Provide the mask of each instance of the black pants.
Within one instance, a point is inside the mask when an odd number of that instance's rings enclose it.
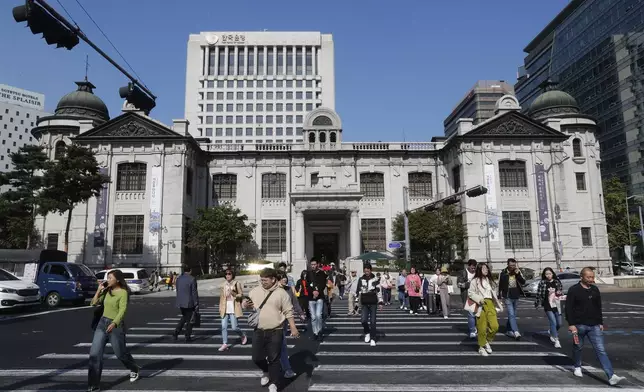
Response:
[[[413,311],[413,313],[418,313],[418,312],[420,305],[421,300],[420,297],[414,296],[409,296],[410,308],[411,311]]]
[[[261,369],[263,373],[268,373],[270,381],[268,385],[273,384],[278,385],[281,374],[281,369],[280,356],[282,347],[283,333],[283,328],[271,330],[255,330],[252,345],[252,361]]]
[[[373,333],[372,339],[375,340],[376,326],[376,316],[377,304],[369,305],[362,304],[362,313],[361,320],[365,335],[366,334]]]
[[[311,317],[309,308],[308,304],[309,300],[308,297],[303,294],[302,293],[300,297],[298,297],[298,301],[299,303],[301,308],[305,311],[307,319],[310,319]]]
[[[186,328],[186,332],[185,337],[191,337],[192,327],[191,321],[195,310],[194,308],[180,308],[182,316],[177,325],[175,329],[174,335],[177,336],[181,333],[185,323]]]

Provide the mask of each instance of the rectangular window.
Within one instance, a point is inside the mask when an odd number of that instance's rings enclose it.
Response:
[[[386,219],[361,219],[361,231],[363,252],[369,252],[373,250],[380,251],[386,250]]]
[[[530,211],[505,211],[502,213],[503,225],[504,243],[506,249],[533,249],[531,226],[530,215]]]
[[[247,115],[246,118],[246,124],[251,124],[253,123],[253,119],[254,119],[252,115]]]
[[[587,247],[592,246],[591,228],[589,227],[582,227],[581,230],[582,246],[586,246]]]
[[[222,92],[217,92],[217,100],[223,100],[224,98],[224,93]]]
[[[254,63],[255,65],[254,58],[254,48],[250,47],[248,50],[248,60],[247,62],[248,66],[247,71],[247,75],[254,75]]]
[[[49,250],[56,250],[58,249],[59,235],[55,233],[49,233],[47,236],[47,242],[46,249]]]
[[[260,103],[259,103],[257,104],[256,105],[256,110],[259,112],[264,111],[264,105]]]
[[[133,162],[135,163],[122,163],[117,166],[117,191],[145,191],[146,187],[146,175],[147,167],[145,163]]]
[[[234,65],[235,59],[235,53],[233,49],[234,48],[229,48],[228,61],[228,75],[234,75],[235,73],[235,63]]]
[[[244,95],[243,92],[237,92],[236,97],[237,100],[243,100]]]
[[[291,103],[287,103],[286,106],[286,111],[293,111],[293,104]]]
[[[259,88],[263,88],[264,86],[264,82],[263,80],[260,80],[256,81],[256,87]]]
[[[240,116],[236,116],[236,122],[234,123],[239,124],[243,124],[243,116],[239,115]]]
[[[246,134],[246,136],[253,136],[253,129],[251,128],[246,128],[245,132]]]
[[[253,98],[253,92],[247,92],[246,95],[246,99],[252,100]]]
[[[578,191],[586,191],[587,189],[585,179],[585,173],[575,173],[576,179],[576,186]]]
[[[501,188],[527,188],[527,180],[526,175],[525,162],[521,161],[499,161],[499,170],[500,184]]]
[[[236,200],[237,180],[237,176],[233,174],[214,174],[213,177],[213,200]]]
[[[216,107],[216,111],[219,112],[223,112],[223,104],[217,104]]]
[[[232,124],[233,122],[233,116],[226,116],[226,124]]]
[[[287,93],[286,91],[286,99],[293,99],[293,93],[292,91],[288,91]]]
[[[236,111],[240,112],[243,111],[243,106],[244,108],[243,104],[239,103],[236,106]]]
[[[276,106],[276,111],[280,112],[283,111],[283,104],[281,103],[277,103]]]
[[[461,186],[460,171],[460,165],[456,165],[452,170],[452,183],[454,193],[458,192]]]
[[[262,199],[282,199],[286,198],[286,174],[282,173],[267,173],[262,176]]]
[[[234,81],[232,80],[228,80],[227,83],[227,88],[234,88]]]
[[[269,47],[268,49],[267,47],[267,75],[273,75],[274,73],[274,65],[273,67],[274,61],[274,49],[273,47]]]
[[[206,128],[206,136],[208,137],[212,137],[213,135],[213,128]]]
[[[312,47],[307,47],[306,50],[305,64],[306,70],[306,75],[312,75],[313,73],[313,69],[312,64],[313,66],[312,53]]]
[[[369,198],[381,198],[385,197],[384,182],[384,175],[381,173],[360,173],[360,190],[364,197]]]
[[[273,136],[273,128],[271,127],[267,127],[266,130],[266,136]],[[271,121],[272,123],[272,120]]]
[[[423,172],[419,172],[415,173],[408,173],[409,191],[409,197],[428,198],[432,198],[432,177],[431,173]]]
[[[216,116],[215,121],[216,119],[215,123],[218,124],[223,124],[223,116]]]
[[[266,99],[269,100],[273,100],[274,98],[274,92],[270,91],[266,93]]]
[[[278,47],[277,50],[277,75],[283,75],[284,73],[284,63],[285,47]]]
[[[143,253],[144,215],[115,215],[114,220],[113,247],[113,253],[118,255],[131,254],[139,255]]]
[[[246,105],[246,111],[251,112],[253,111],[253,104],[251,103],[247,104]]]
[[[296,75],[302,75],[303,73],[303,53],[302,48],[297,48],[296,53]],[[298,81],[299,84],[302,81]]]
[[[287,48],[286,49],[286,57],[287,55],[286,62],[286,67],[287,65],[286,74],[289,75],[293,75],[293,56],[294,52],[293,47],[289,47]]]
[[[262,220],[262,232],[261,236],[262,240],[262,254],[280,254],[287,251],[286,245],[287,241],[286,234],[287,233],[286,220]]]
[[[192,195],[193,183],[193,169],[187,166],[186,171],[186,195],[190,196]]]
[[[240,75],[244,75],[245,65],[245,51],[243,47],[239,47],[238,50],[238,56],[237,63],[238,69],[237,74]]]
[[[273,111],[274,105],[271,103],[267,103],[266,106],[266,111],[271,112]]]
[[[306,106],[306,111],[309,112],[313,110],[313,104],[311,103],[307,103]]]
[[[218,136],[219,137],[223,136],[223,128],[216,128],[215,131],[215,136]]]
[[[300,112],[303,111],[303,104],[301,103],[296,103],[296,111]]]
[[[262,91],[258,91],[257,93],[256,91],[256,99],[258,100],[262,100],[264,97],[264,93]]]
[[[232,104],[226,104],[226,111],[228,112],[232,112],[234,107],[234,105]]]
[[[306,94],[306,99],[313,99],[313,93],[309,91],[307,91]]]
[[[301,91],[297,91],[296,94],[296,99],[300,100],[303,99],[303,92]]]
[[[209,100],[213,100],[214,98],[214,93],[212,92],[208,92],[206,95],[206,99]]]
[[[264,75],[264,64],[265,66],[264,59],[264,47],[260,47],[259,49],[258,47],[258,75]],[[259,82],[258,80],[258,87],[260,87]]]
[[[232,136],[233,132],[233,129],[231,128],[226,128],[225,131],[225,136]]]
[[[218,71],[218,75],[224,75],[225,65],[225,53],[223,49],[224,48],[220,48],[219,52]]]

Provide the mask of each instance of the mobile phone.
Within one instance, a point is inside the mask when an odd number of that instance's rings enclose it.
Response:
[[[102,285],[105,289],[108,285],[108,281],[107,283],[106,281],[102,283]]]
[[[244,295],[235,299],[239,302],[241,302],[245,299],[250,302],[252,302],[252,300],[246,295]]]

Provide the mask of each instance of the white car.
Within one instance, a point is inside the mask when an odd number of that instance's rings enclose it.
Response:
[[[41,301],[39,286],[31,282],[23,280],[3,269],[0,269],[0,309],[5,309],[30,306],[39,305]]]
[[[95,275],[98,280],[99,285],[102,284],[106,277],[109,272],[117,269],[123,272],[124,276],[129,287],[132,293],[137,293],[146,292],[150,290],[150,284],[149,280],[150,276],[146,270],[142,268],[115,268],[108,270],[104,270],[97,273]]]

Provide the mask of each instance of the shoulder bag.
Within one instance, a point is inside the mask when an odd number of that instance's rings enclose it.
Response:
[[[104,304],[105,294],[104,294],[99,298],[101,298],[100,303],[94,307],[93,316],[91,324],[91,329],[95,331],[103,315],[104,309]]]
[[[263,307],[274,291],[274,289],[272,292],[271,290],[260,305],[258,309],[250,313],[247,319],[247,324],[251,327],[256,329],[258,327],[259,321],[259,315]]]

